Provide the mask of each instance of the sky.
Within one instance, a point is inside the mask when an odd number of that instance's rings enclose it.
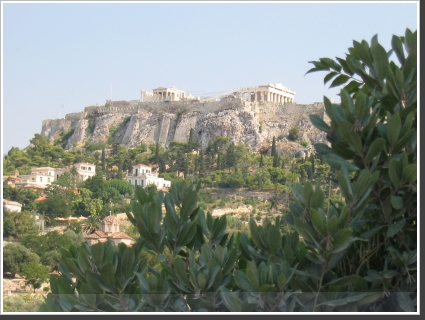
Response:
[[[2,151],[4,155],[13,147],[26,148],[36,133],[41,133],[42,120],[63,118],[65,114],[83,111],[86,106],[104,103],[108,100],[139,100],[142,90],[173,86],[197,96],[217,95],[241,87],[280,83],[296,92],[295,103],[306,104],[323,101],[323,95],[339,102],[338,89],[322,84],[326,72],[305,73],[314,66],[308,62],[325,57],[344,57],[354,40],[370,40],[376,33],[380,43],[389,51],[392,34],[403,36],[407,27],[413,31],[418,29],[418,5],[417,1],[379,2],[297,2],[187,3],[133,2],[121,3],[69,2],[21,3],[2,1],[2,61],[1,65],[2,79]]]

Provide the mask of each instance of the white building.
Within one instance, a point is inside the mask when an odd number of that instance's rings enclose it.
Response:
[[[14,201],[10,201],[5,199],[3,199],[3,211],[7,211],[6,210],[10,211],[21,212],[22,204],[19,203]]]
[[[92,177],[96,174],[96,167],[94,164],[88,163],[77,163],[73,165],[76,167],[78,174],[78,180],[80,181],[84,181]]]
[[[31,186],[44,188],[51,183],[57,180],[62,175],[66,172],[70,171],[72,167],[64,168],[41,167],[37,168],[32,168],[30,175],[18,175],[22,182],[15,182],[15,186],[22,186],[26,187]],[[75,166],[78,174],[78,181],[84,181],[89,178],[96,174],[96,167],[94,164],[86,163],[77,163],[73,165]]]
[[[158,177],[158,173],[152,171],[152,167],[141,164],[132,165],[134,166],[132,172],[127,172],[126,179],[131,185],[136,186],[140,186],[144,188],[152,184],[156,185],[157,189],[163,189],[170,188],[171,182],[160,177]]]

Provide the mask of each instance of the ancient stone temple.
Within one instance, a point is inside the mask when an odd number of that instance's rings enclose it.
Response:
[[[159,87],[155,89],[151,92],[143,90],[141,90],[141,102],[159,101],[171,101],[190,100],[195,98],[191,94],[177,89],[175,86],[172,86],[168,88],[163,87]]]
[[[238,88],[233,92],[240,94],[246,101],[253,102],[260,101],[282,103],[294,103],[295,92],[285,87],[281,84],[267,84],[265,85],[261,85],[254,87],[250,87]]]

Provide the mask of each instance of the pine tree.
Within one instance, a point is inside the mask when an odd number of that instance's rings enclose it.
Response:
[[[221,155],[222,154],[218,153],[217,158],[217,170],[221,170],[222,166]]]
[[[226,155],[225,160],[228,167],[230,173],[230,171],[231,167],[235,167],[237,163],[236,159],[235,148],[235,144],[232,142],[228,147],[226,151]]]
[[[260,168],[264,166],[263,154],[261,154],[260,157],[260,161],[259,166]]]

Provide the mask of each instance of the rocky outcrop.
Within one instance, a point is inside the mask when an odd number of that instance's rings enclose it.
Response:
[[[261,146],[270,145],[273,136],[284,140],[291,128],[295,126],[300,128],[300,140],[305,140],[311,144],[325,141],[325,136],[310,124],[309,114],[317,114],[323,117],[324,113],[323,105],[319,103],[308,105],[286,104],[287,105],[268,102],[246,102],[239,98],[234,98],[216,102],[207,103],[197,102],[168,104],[161,102],[144,103],[132,102],[114,104],[113,108],[90,106],[83,112],[68,115],[63,119],[44,120],[42,126],[42,133],[50,140],[57,138],[61,132],[68,132],[74,130],[66,145],[66,149],[83,146],[85,142],[106,142],[111,139],[116,142],[133,148],[143,142],[149,144],[158,142],[165,147],[173,140],[186,143],[191,127],[195,133],[194,137],[204,149],[209,142],[220,136],[226,136],[236,144],[245,144],[252,150],[258,150]]]

